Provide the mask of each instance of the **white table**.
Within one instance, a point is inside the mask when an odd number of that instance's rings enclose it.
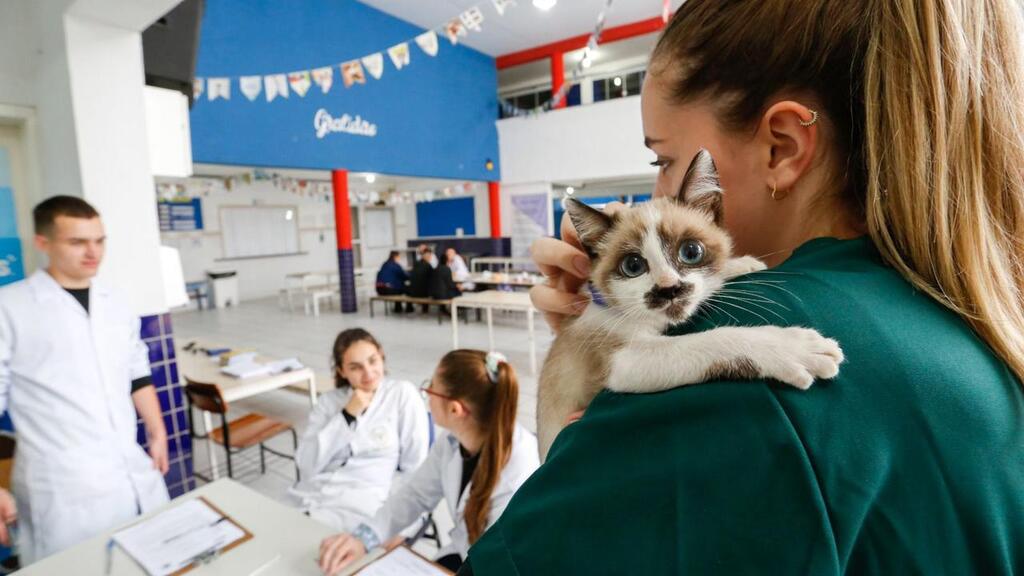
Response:
[[[260,576],[287,575],[322,576],[316,561],[321,540],[335,531],[330,528],[306,516],[297,509],[290,508],[230,479],[221,479],[177,498],[161,510],[187,500],[202,496],[253,534],[253,538],[226,552],[212,562],[188,572],[189,576],[239,575],[246,576],[258,571]],[[26,576],[48,576],[66,574],[95,576],[104,575],[106,566],[106,545],[113,533],[134,522],[116,527],[64,551],[44,559],[16,573]],[[124,551],[114,547],[111,576],[144,576],[145,572]]]
[[[222,373],[217,357],[210,357],[204,352],[195,353],[185,350],[180,344],[175,347],[179,374],[187,381],[216,385],[225,402],[228,403],[286,387],[306,384],[311,406],[315,407],[317,400],[316,376],[313,370],[307,367],[300,370],[285,372],[276,375],[239,379]],[[207,451],[212,478],[218,478],[215,452],[212,442]],[[212,420],[209,412],[203,411],[204,432],[208,435],[212,427]],[[256,360],[261,363],[271,362],[276,359],[258,356]],[[198,341],[197,346],[210,349],[220,348]]]
[[[503,292],[490,290],[476,293],[468,293],[452,299],[451,307],[453,340],[453,348],[459,348],[458,324],[458,308],[466,308],[485,309],[488,329],[489,343],[489,350],[494,351],[493,313],[494,309],[526,312],[530,353],[530,363],[531,373],[535,375],[537,371],[536,350],[534,323],[534,314],[536,310],[533,306],[528,293],[522,292]]]

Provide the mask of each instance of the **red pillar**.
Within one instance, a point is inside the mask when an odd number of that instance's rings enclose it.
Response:
[[[344,170],[333,170],[332,180],[336,234],[341,303],[341,308],[343,313],[357,312],[356,301],[354,265],[354,257],[352,247],[352,234],[351,211],[348,190],[348,172]]]
[[[552,93],[553,97],[561,89],[565,82],[564,65],[564,55],[562,51],[552,53],[551,58]],[[567,98],[563,98],[555,108],[564,108],[566,105]]]
[[[490,220],[491,238],[501,238],[501,218],[500,195],[500,182],[492,181],[488,183],[489,198]]]

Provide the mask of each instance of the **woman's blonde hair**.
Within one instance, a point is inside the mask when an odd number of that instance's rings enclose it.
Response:
[[[863,220],[882,257],[918,289],[958,313],[1019,377],[1024,380],[1024,313],[1021,296],[1024,279],[1024,35],[1020,5],[1013,0],[822,0],[801,3],[790,0],[688,0],[674,17],[654,50],[651,72],[664,75],[677,102],[711,96],[721,103],[724,126],[737,130],[749,128],[780,93],[806,93],[822,105],[823,127],[835,142],[834,172],[840,194]]]

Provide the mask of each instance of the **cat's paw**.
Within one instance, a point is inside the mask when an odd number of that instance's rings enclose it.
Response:
[[[767,267],[765,263],[755,257],[749,256],[741,256],[743,257],[733,258],[727,261],[725,265],[724,275],[728,278],[736,277],[765,270]]]
[[[831,379],[838,375],[840,364],[845,360],[840,346],[835,340],[825,337],[815,330],[803,328],[774,328],[778,332],[772,336],[773,344],[766,351],[770,356],[763,359],[761,365],[763,376],[777,380],[803,390],[809,389],[816,379]]]

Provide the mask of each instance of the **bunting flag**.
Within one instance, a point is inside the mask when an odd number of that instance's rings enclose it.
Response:
[[[195,78],[193,82],[193,100],[198,100],[203,93],[204,89],[204,82],[202,78]]]
[[[498,12],[499,16],[504,16],[505,11],[508,7],[512,7],[516,6],[516,0],[492,0],[495,10]]]
[[[456,45],[458,42],[458,36],[467,36],[467,32],[461,18],[455,18],[445,25],[445,32],[452,45]]]
[[[311,80],[309,71],[301,71],[299,72],[291,72],[288,76],[289,85],[292,91],[296,93],[301,97],[305,96],[311,85]]]
[[[333,67],[329,66],[326,67],[315,69],[311,72],[313,81],[319,86],[324,94],[328,93],[333,83]]]
[[[400,70],[405,66],[409,65],[410,61],[410,56],[408,43],[400,43],[388,49],[388,53],[396,69]]]
[[[254,101],[259,95],[262,89],[262,77],[258,76],[244,76],[240,78],[239,84],[240,90],[250,101]]]
[[[230,100],[230,78],[210,78],[206,80],[208,99],[212,101],[221,98],[228,100]]]
[[[427,54],[433,57],[438,53],[438,41],[437,34],[432,30],[431,30],[416,37],[415,41],[420,48]]]
[[[670,19],[671,15],[671,0],[663,0],[662,17],[664,23],[668,23]]]
[[[366,83],[365,75],[362,66],[358,60],[354,60],[341,64],[341,68],[343,80],[345,87],[348,88],[357,83],[362,84]]]
[[[481,25],[484,20],[483,14],[479,7],[474,6],[461,14],[460,18],[463,25],[470,30],[477,32],[481,32]]]
[[[271,103],[277,96],[288,99],[288,80],[286,74],[278,74],[274,75],[268,75],[264,77],[264,86],[266,101]]]
[[[384,65],[383,54],[378,52],[369,56],[362,58],[361,62],[366,71],[375,79],[380,79],[383,73]]]

